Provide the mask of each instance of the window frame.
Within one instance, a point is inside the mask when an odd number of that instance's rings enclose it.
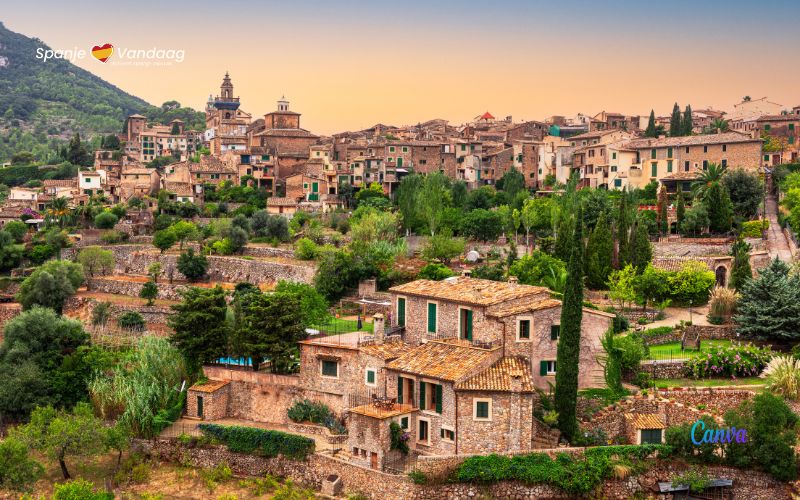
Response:
[[[456,439],[455,430],[451,427],[443,425],[440,428],[440,438],[443,442],[448,443],[455,443],[455,437]],[[448,433],[452,435],[452,438],[448,437]]]
[[[372,367],[366,367],[365,370],[365,385],[373,387],[377,386],[377,369]],[[372,373],[373,375],[373,382],[369,383],[369,374]]]
[[[396,311],[397,325],[405,327],[406,323],[406,318],[408,305],[408,301],[406,296],[397,296],[395,301]],[[401,325],[400,304],[401,299],[403,302],[403,306],[402,323]]]
[[[483,422],[492,422],[492,398],[473,398],[472,404],[473,408],[472,416],[474,421]],[[478,417],[478,403],[487,403],[487,417]]]
[[[532,342],[533,338],[533,317],[529,315],[523,316],[518,316],[516,320],[516,342]],[[528,328],[527,337],[522,337],[522,323],[526,321],[528,322]]]
[[[462,306],[458,306],[457,310],[458,318],[458,335],[460,339],[465,339],[471,341],[474,336],[474,310],[470,307]],[[470,320],[469,337],[462,337],[463,324],[462,319],[462,311],[470,311]],[[438,306],[437,308],[437,333],[438,331]]]
[[[417,417],[418,423],[416,432],[417,442],[430,446],[431,442],[431,422],[430,418],[419,416]],[[420,437],[420,433],[423,427],[420,422],[426,422],[426,437],[424,440]]]
[[[339,379],[340,374],[339,365],[339,361],[337,360],[324,359],[320,359],[320,376],[324,378],[333,379]],[[326,363],[334,363],[336,368],[336,375],[329,375],[324,373],[324,367]]]

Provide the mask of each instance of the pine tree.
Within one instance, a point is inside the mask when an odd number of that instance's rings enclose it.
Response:
[[[676,196],[676,210],[677,228],[679,232],[681,230],[681,226],[685,217],[685,203],[683,194],[681,188],[679,183]]]
[[[769,266],[761,271],[758,277],[750,280],[743,287],[737,308],[738,314],[734,319],[738,326],[737,333],[745,338],[796,341],[800,336],[800,278],[790,274],[788,265],[776,258]]]
[[[652,246],[648,238],[647,226],[643,223],[637,222],[631,236],[629,263],[640,273],[645,269],[652,259]]]
[[[655,117],[654,112],[652,109],[649,118],[647,127],[644,135],[647,137],[657,137],[657,131],[655,121]]]
[[[676,137],[683,135],[683,128],[680,108],[677,102],[674,105],[671,117],[670,124],[670,136]]]
[[[566,439],[571,440],[575,437],[578,428],[576,416],[576,409],[578,382],[578,375],[583,299],[583,260],[584,256],[582,223],[582,209],[579,205],[572,240],[573,244],[568,266],[568,279],[563,299],[560,322],[560,336],[558,344],[555,395],[555,407],[558,414],[558,424],[562,434]]]
[[[751,246],[740,238],[732,245],[731,254],[734,258],[731,271],[731,286],[737,290],[741,291],[747,282],[752,279],[752,270],[750,264],[749,254]]]
[[[692,112],[691,106],[687,105],[685,109],[682,127],[682,135],[687,136],[691,136],[693,127]]]
[[[618,250],[617,249],[616,269],[622,269],[628,264],[628,249],[630,226],[628,217],[627,194],[626,190],[623,190],[623,194],[620,198],[619,210],[616,223],[616,238]]]
[[[605,211],[603,211],[598,218],[596,225],[588,240],[586,252],[587,256],[587,283],[590,288],[597,289],[606,289],[608,277],[612,269],[613,247],[613,241],[612,234],[607,219]]]

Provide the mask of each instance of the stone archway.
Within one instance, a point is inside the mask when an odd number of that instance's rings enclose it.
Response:
[[[716,287],[727,287],[727,269],[724,265],[720,265],[715,269]]]

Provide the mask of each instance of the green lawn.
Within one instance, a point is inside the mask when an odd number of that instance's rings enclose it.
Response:
[[[725,386],[737,386],[760,385],[765,383],[764,379],[757,377],[747,377],[749,378],[725,379],[691,379],[687,378],[675,379],[664,379],[655,381],[656,388],[685,387],[702,387]]]
[[[655,360],[674,359],[688,358],[700,352],[706,351],[713,347],[726,347],[731,344],[731,340],[702,340],[700,346],[700,350],[687,349],[682,352],[680,342],[674,342],[666,344],[650,346],[647,359]]]
[[[328,323],[321,327],[321,330],[333,333],[345,333],[359,330],[357,327],[357,320],[353,320],[331,317]],[[373,324],[362,319],[362,327],[359,331],[373,332]]]

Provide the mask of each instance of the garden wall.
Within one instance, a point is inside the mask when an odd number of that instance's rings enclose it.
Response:
[[[134,297],[138,297],[141,290],[145,283],[144,281],[126,280],[125,277],[98,277],[89,279],[89,286],[92,291]],[[178,301],[182,300],[180,292],[192,285],[182,284],[171,284],[163,279],[156,283],[158,291],[157,299]]]
[[[684,327],[688,338],[694,338],[695,335],[699,334],[701,340],[720,340],[727,339],[734,340],[738,339],[736,332],[737,325],[691,325]]]
[[[682,378],[686,376],[688,372],[688,369],[685,360],[671,361],[649,360],[640,362],[640,370],[649,373],[655,379],[667,379]]]
[[[674,388],[672,389],[662,389],[658,390],[658,394],[662,397],[682,404],[687,407],[696,408],[700,405],[704,405],[707,410],[716,412],[717,414],[722,415],[729,410],[733,409],[740,405],[743,401],[749,400],[755,396],[756,392],[749,390],[730,388]]]
[[[554,487],[545,484],[529,485],[512,481],[506,481],[485,485],[465,483],[438,483],[416,486],[407,476],[387,474],[320,453],[313,454],[306,461],[292,461],[281,457],[267,458],[230,452],[224,447],[214,446],[189,448],[174,440],[134,440],[133,449],[170,461],[207,469],[225,462],[237,476],[263,477],[266,473],[286,478],[319,490],[326,479],[332,475],[341,478],[345,492],[362,494],[375,499],[406,498],[416,500],[441,500],[475,498],[520,499],[568,499],[573,497]],[[688,469],[687,464],[662,462],[641,475],[621,480],[609,480],[602,485],[597,497],[611,499],[627,499],[649,493],[656,496],[659,481],[667,481]],[[760,498],[783,499],[791,498],[786,485],[775,480],[763,473],[720,466],[708,466],[704,469],[713,477],[733,479],[736,498]]]

